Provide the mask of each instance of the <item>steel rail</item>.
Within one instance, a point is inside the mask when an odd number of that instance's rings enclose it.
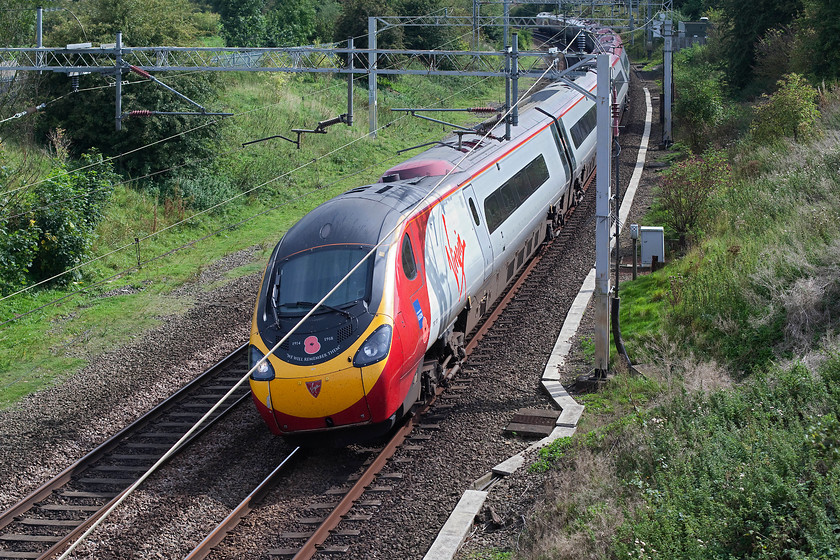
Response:
[[[371,483],[384,468],[388,461],[420,422],[421,418],[426,414],[446,388],[443,384],[436,389],[434,397],[417,412],[411,416],[404,426],[400,428],[343,498],[293,558],[293,560],[308,560],[318,553],[319,549]],[[517,280],[506,290],[505,294],[479,329],[475,331],[465,349],[467,356],[474,350],[480,340],[492,326],[516,294],[520,286],[525,282],[539,262],[546,248],[552,244],[556,238],[543,245],[542,249],[521,272]],[[460,362],[449,369],[446,375],[447,382],[454,378],[460,367]],[[588,195],[589,187],[595,176],[593,172],[583,187]],[[568,210],[566,217],[571,216],[580,204]],[[574,225],[567,220],[569,226]],[[445,368],[448,361],[443,364]]]
[[[249,514],[265,497],[276,485],[286,464],[300,451],[301,447],[296,447],[291,452],[229,515],[197,546],[186,556],[183,560],[203,560],[217,544],[221,542],[227,534],[235,528],[243,518]]]
[[[38,504],[88,470],[96,463],[102,460],[130,438],[135,436],[142,437],[142,430],[180,404],[191,393],[225,369],[233,367],[247,358],[247,344],[241,346],[210,368],[198,376],[133,422],[109,438],[94,449],[0,515],[0,530],[15,522],[21,515],[35,508]],[[49,558],[58,552],[100,517],[102,513],[122,495],[123,489],[114,496],[97,511],[93,512],[85,519],[79,520],[77,526],[71,528],[69,532],[44,552],[35,551],[23,552],[0,549],[0,558]],[[192,442],[239,404],[250,396],[247,392],[235,400],[179,447],[178,452],[182,451]],[[17,542],[37,542],[36,537],[31,541],[26,541],[22,538],[15,538]],[[0,535],[0,541],[10,540],[7,535]],[[133,479],[125,478],[126,486],[130,485]]]

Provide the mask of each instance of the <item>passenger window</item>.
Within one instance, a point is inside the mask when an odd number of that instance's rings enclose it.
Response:
[[[402,249],[402,265],[405,276],[410,280],[413,280],[417,274],[417,267],[409,235],[406,233],[403,240]]]
[[[469,198],[469,204],[472,215],[476,226],[480,226],[480,221],[478,212],[474,202],[472,198]]]

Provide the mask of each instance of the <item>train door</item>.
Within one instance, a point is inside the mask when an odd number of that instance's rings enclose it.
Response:
[[[572,193],[568,187],[573,180],[573,174],[571,162],[572,160],[571,152],[556,119],[550,126],[552,133],[563,168],[564,173],[563,184],[558,186],[558,191],[562,193],[562,197],[557,204],[559,215],[556,219],[563,225],[563,216],[570,205]]]
[[[420,242],[421,237],[417,222],[413,221],[405,230],[401,243],[398,258],[397,293],[400,304],[397,311],[397,323],[400,329],[405,360],[413,363],[420,359],[425,352],[429,336],[429,328],[428,319],[430,312],[428,305],[428,298],[425,292],[425,273],[423,266]]]
[[[476,197],[474,190],[471,184],[463,188],[462,191],[470,212],[483,257],[484,265],[484,280],[492,273],[493,259],[493,252],[488,231],[479,211],[479,202]]]

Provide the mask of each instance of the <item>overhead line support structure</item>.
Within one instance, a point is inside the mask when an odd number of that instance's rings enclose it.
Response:
[[[511,78],[511,73],[516,72],[519,77],[540,77],[554,56],[546,52],[518,52],[518,67],[505,72],[504,61],[511,56],[511,52],[480,51],[376,49],[375,33],[369,49],[331,47],[241,48],[208,47],[202,48],[168,47],[122,47],[120,33],[115,44],[101,47],[75,48],[0,48],[0,66],[6,70],[59,72],[67,74],[92,73],[113,76],[116,90],[116,122],[119,130],[122,115],[121,98],[123,74],[135,68],[146,72],[189,71],[248,71],[302,73],[332,73],[369,77],[369,92],[372,111],[376,107],[376,76],[381,75],[401,75],[497,77]],[[551,71],[547,78],[560,78],[560,71]],[[359,60],[367,60],[367,67],[355,65]]]

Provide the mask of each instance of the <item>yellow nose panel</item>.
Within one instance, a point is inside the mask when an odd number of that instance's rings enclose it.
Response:
[[[324,374],[294,379],[276,379],[270,382],[271,400],[273,409],[288,415],[304,418],[312,418],[328,416],[338,413],[352,406],[365,396],[361,373],[358,368],[349,367],[345,369]]]

